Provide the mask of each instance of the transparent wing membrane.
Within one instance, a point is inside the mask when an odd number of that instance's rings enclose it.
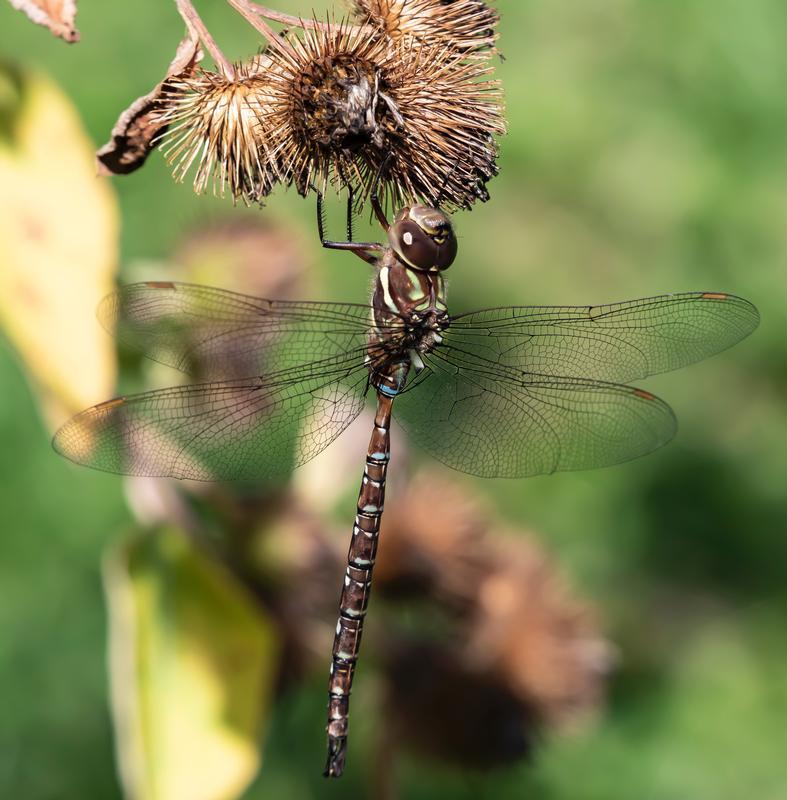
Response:
[[[272,301],[197,285],[167,282],[133,284],[122,288],[105,299],[99,309],[99,318],[105,327],[116,334],[119,340],[149,357],[202,380],[259,376],[356,351],[362,362],[371,310],[365,305]]]
[[[671,440],[677,424],[670,408],[662,400],[637,388],[577,378],[517,375],[514,371],[489,366],[481,370],[477,362],[469,367],[449,351],[445,357],[441,352],[430,354],[427,369],[429,373],[416,392],[404,393],[396,402],[396,417],[419,444],[440,461],[457,470],[482,477],[518,478],[566,470],[575,470],[614,465],[645,455]]]
[[[72,461],[105,471],[132,475],[200,480],[254,480],[277,476],[311,459],[331,443],[362,411],[367,383],[367,370],[352,356],[329,366],[324,362],[325,373],[317,376],[311,364],[303,371],[294,370],[276,382],[267,384],[259,379],[241,379],[182,386],[115,399],[89,409],[72,418],[55,436],[54,448]]]
[[[394,405],[394,413],[420,446],[451,467],[480,476],[518,477],[617,464],[645,454],[669,441],[677,427],[670,407],[646,391],[620,384],[689,364],[724,350],[749,334],[759,321],[757,310],[742,298],[720,293],[685,293],[601,306],[571,307],[514,307],[483,310],[453,318],[438,349],[423,355],[425,369],[411,380]],[[79,413],[56,434],[55,447],[73,461],[111,472],[208,480],[258,479],[283,473],[317,455],[360,413],[368,386],[367,347],[372,315],[367,305],[270,301],[190,284],[148,283],[124,287],[103,302],[99,317],[125,343],[196,378],[196,384],[120,398]],[[409,346],[399,344],[406,331],[401,324],[388,331],[397,334],[375,351],[375,369],[383,370],[387,358],[401,359]]]
[[[516,307],[492,309],[465,314],[453,319],[446,337],[446,344],[495,364],[541,375],[579,377],[624,383],[685,366],[725,350],[752,332],[759,322],[759,314],[751,303],[733,295],[718,293],[684,293],[642,299],[609,305],[577,307]]]

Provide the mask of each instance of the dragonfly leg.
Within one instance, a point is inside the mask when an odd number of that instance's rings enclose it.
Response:
[[[352,186],[350,186],[348,190],[347,213],[346,219],[347,235],[347,241],[351,242],[354,240],[353,231],[353,215],[354,193]]]
[[[354,242],[350,241],[342,242],[333,241],[326,239],[325,235],[324,212],[324,200],[322,192],[318,192],[317,197],[317,218],[319,234],[322,246],[327,249],[350,251],[366,262],[374,264],[377,260],[375,253],[380,253],[385,249],[383,245],[375,242]],[[351,214],[350,210],[347,215]]]
[[[382,163],[376,175],[370,191],[370,198],[373,210],[378,221],[386,232],[390,229],[390,224],[385,214],[385,211],[380,201],[378,191],[380,182],[383,174],[391,161],[392,155],[389,153]]]
[[[439,209],[449,183],[452,178],[455,174],[459,166],[459,158],[449,172],[447,172],[441,186],[438,194],[434,200],[434,207]]]

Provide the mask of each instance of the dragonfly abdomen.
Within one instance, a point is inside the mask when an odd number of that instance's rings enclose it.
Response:
[[[386,474],[390,456],[390,423],[393,398],[380,389],[378,393],[378,404],[374,427],[370,440],[357,505],[343,588],[341,593],[339,615],[333,646],[329,686],[328,720],[327,729],[329,745],[325,775],[331,777],[340,777],[344,768],[348,727],[349,701],[371,587],[372,574],[377,552],[381,519],[384,507]]]

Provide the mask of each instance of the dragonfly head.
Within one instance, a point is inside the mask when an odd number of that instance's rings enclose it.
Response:
[[[414,269],[426,272],[436,272],[444,270],[451,266],[457,254],[457,243],[450,218],[438,209],[423,205],[413,205],[402,209],[397,215],[390,227],[388,234],[391,247],[403,262]]]

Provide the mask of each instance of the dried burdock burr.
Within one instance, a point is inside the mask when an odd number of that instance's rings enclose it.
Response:
[[[395,41],[410,36],[423,43],[443,45],[468,57],[486,57],[497,52],[495,45],[498,35],[496,29],[499,22],[499,13],[482,0],[350,0],[351,10],[359,21],[373,28],[381,35]]]
[[[497,136],[505,132],[499,83],[489,78],[491,70],[479,61],[465,61],[460,54],[440,44],[427,46],[408,36],[395,42],[369,36],[364,30],[338,23],[289,38],[290,50],[270,49],[272,66],[268,74],[272,97],[263,123],[267,141],[275,143],[275,156],[302,196],[314,188],[323,192],[330,181],[350,188],[363,199],[385,162],[387,166],[381,185],[384,199],[398,207],[417,198],[435,204],[439,199],[448,210],[471,206],[476,199],[487,199],[486,182],[496,174]]]
[[[576,598],[557,565],[534,539],[517,535],[501,536],[497,530],[489,555],[488,569],[478,586],[474,616],[466,646],[466,658],[477,670],[497,672],[514,694],[531,707],[540,723],[554,729],[578,728],[597,711],[603,700],[606,681],[615,663],[615,651],[599,632],[596,614],[589,606]]]
[[[387,737],[390,747],[402,747],[414,753],[467,769],[490,769],[509,765],[529,756],[541,732],[541,726],[532,707],[509,688],[495,671],[477,669],[469,662],[461,648],[444,642],[436,642],[409,636],[395,636],[384,649],[383,666],[386,679],[383,699],[386,720],[390,728]]]
[[[478,500],[437,472],[429,471],[417,477],[387,515],[381,534],[374,588],[392,603],[404,597],[411,603],[422,601],[422,608],[440,612],[440,643],[426,645],[410,628],[406,636],[395,637],[387,630],[384,652],[387,680],[386,713],[400,745],[464,767],[489,768],[525,757],[542,731],[580,726],[602,703],[606,679],[613,662],[613,650],[599,631],[593,610],[576,599],[556,565],[534,538],[519,530],[502,536],[500,526]]]
[[[365,187],[369,187],[389,151],[392,157],[386,174],[387,188],[394,206],[402,206],[416,198],[452,210],[469,207],[477,200],[486,201],[489,197],[485,184],[497,174],[498,137],[505,133],[501,86],[492,77],[492,68],[478,61],[466,61],[454,51],[441,45],[425,46],[411,38],[404,38],[397,45],[398,58],[394,69],[385,72],[385,84],[404,121],[404,126],[390,137],[386,149],[369,151],[370,167],[365,176]]]
[[[323,29],[304,32],[303,37],[289,36],[290,50],[269,50],[273,64],[268,72],[272,98],[265,121],[266,138],[277,146],[276,152],[290,179],[305,196],[315,185],[323,191],[330,177],[342,176],[352,171],[355,156],[366,146],[384,146],[386,130],[400,124],[401,118],[394,104],[381,97],[380,71],[394,56],[386,43],[371,40],[352,27],[337,24]]]
[[[113,133],[113,142],[99,154],[106,172],[129,172],[141,165],[153,144],[161,145],[178,181],[193,173],[194,191],[228,194],[247,203],[260,202],[277,182],[295,186],[300,195],[326,191],[329,184],[348,190],[360,206],[379,177],[383,203],[396,208],[416,201],[443,206],[449,212],[488,199],[486,184],[496,174],[497,138],[505,132],[501,88],[492,75],[491,60],[498,14],[478,0],[358,2],[353,9],[369,23],[300,21],[301,31],[276,34],[259,16],[282,16],[246,0],[229,0],[230,4],[267,39],[264,52],[244,64],[233,64],[223,55],[189,0],[176,0],[196,49],[203,45],[215,63],[215,71],[197,70],[195,60],[171,70],[154,95],[144,98],[140,142],[126,147],[126,128],[137,131],[139,113]]]
[[[257,59],[247,64],[235,65],[232,76],[203,70],[171,80],[167,88],[163,110],[158,120],[167,128],[159,143],[168,162],[173,165],[175,179],[181,181],[193,171],[193,186],[196,193],[209,191],[222,197],[228,192],[235,199],[249,203],[258,202],[269,193],[279,176],[265,136],[262,121],[268,99],[268,82],[261,61]]]

